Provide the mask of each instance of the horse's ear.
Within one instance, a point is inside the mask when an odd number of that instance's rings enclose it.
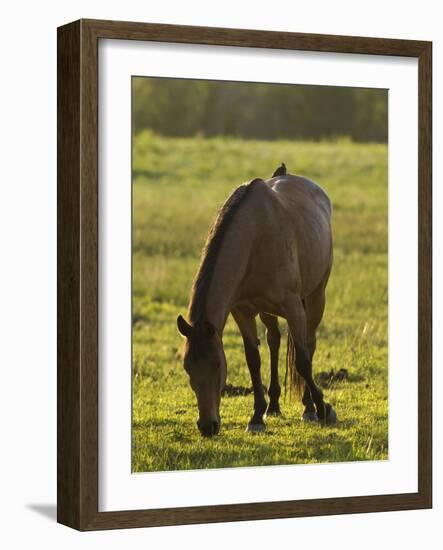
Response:
[[[177,318],[177,325],[179,333],[183,336],[189,339],[191,337],[192,333],[192,327],[180,314]]]

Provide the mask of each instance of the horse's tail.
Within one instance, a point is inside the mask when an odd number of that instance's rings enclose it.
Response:
[[[293,388],[294,388],[299,396],[301,396],[303,392],[304,388],[304,379],[300,375],[297,370],[296,365],[296,352],[295,345],[288,326],[287,337],[286,368],[284,383],[285,395],[286,395],[288,385],[289,383],[289,391],[291,396]]]

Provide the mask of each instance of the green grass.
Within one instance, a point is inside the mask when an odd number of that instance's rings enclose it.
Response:
[[[388,456],[387,279],[387,146],[372,144],[354,144],[347,141],[313,143],[281,141],[244,141],[235,139],[161,138],[146,132],[134,138],[133,162],[134,174],[133,202],[134,236],[133,261],[133,424],[132,463],[134,472],[364,460],[385,460]],[[181,359],[182,340],[177,332],[175,320],[178,313],[185,314],[192,280],[198,267],[201,249],[213,216],[230,192],[241,183],[255,177],[267,178],[282,160],[291,172],[304,175],[318,182],[328,193],[333,203],[334,265],[327,291],[327,304],[323,321],[318,331],[318,345],[313,365],[315,374],[346,369],[349,376],[322,389],[336,410],[340,422],[330,428],[300,422],[302,407],[299,399],[281,398],[283,417],[268,419],[265,434],[244,433],[253,407],[253,396],[223,397],[221,406],[222,430],[217,438],[202,439],[196,428],[197,408]],[[223,336],[228,363],[228,383],[249,388],[250,380],[240,336],[231,318]],[[269,356],[263,329],[260,325],[263,382],[269,384]],[[280,380],[284,377],[285,343],[280,352]],[[282,332],[286,333],[285,321],[280,321]]]

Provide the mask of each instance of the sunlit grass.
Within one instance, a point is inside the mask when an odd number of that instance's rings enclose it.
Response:
[[[231,139],[165,139],[147,133],[137,136],[134,143],[133,363],[133,471],[144,471],[384,459],[388,457],[387,316],[387,149],[385,145],[355,144],[344,141],[333,143],[243,141]],[[253,395],[222,398],[222,430],[219,436],[209,440],[200,438],[195,425],[198,410],[181,362],[181,341],[174,322],[178,313],[185,314],[192,280],[198,266],[201,248],[211,221],[228,194],[241,183],[255,177],[267,178],[282,160],[290,171],[315,179],[328,193],[334,205],[334,267],[328,287],[325,316],[318,332],[318,346],[314,361],[315,374],[346,369],[347,378],[323,389],[336,410],[340,421],[333,428],[302,424],[300,420],[303,405],[296,399],[282,398],[283,417],[267,419],[267,433],[255,436],[244,432],[252,408]],[[230,318],[225,332],[224,341],[228,362],[228,382],[236,385],[251,386],[238,330]],[[269,357],[263,330],[260,326],[263,381],[269,383]],[[283,343],[280,355],[280,374],[283,381],[285,347]],[[281,321],[282,332],[286,332],[286,325]]]

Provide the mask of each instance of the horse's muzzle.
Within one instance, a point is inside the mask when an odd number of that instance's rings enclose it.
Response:
[[[220,429],[220,422],[216,421],[211,421],[207,423],[203,423],[199,421],[197,421],[197,425],[200,432],[202,436],[207,437],[211,437],[219,433]]]

